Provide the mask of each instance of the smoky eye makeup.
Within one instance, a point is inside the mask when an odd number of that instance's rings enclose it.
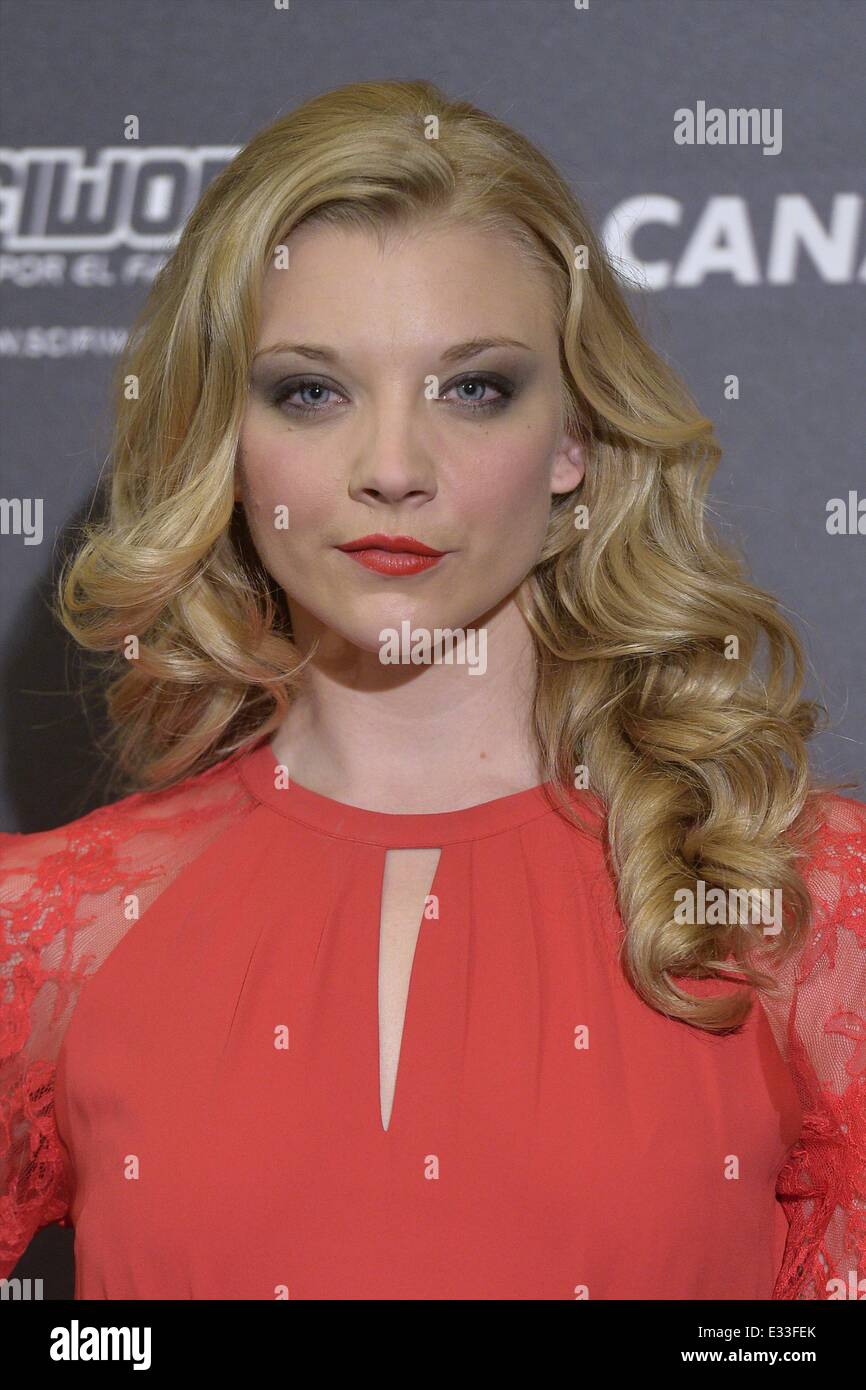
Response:
[[[272,371],[268,373],[252,373],[249,386],[269,406],[291,419],[330,414],[348,399],[347,392],[336,382],[317,373],[281,373]],[[439,395],[435,404],[454,409],[458,414],[470,416],[476,414],[490,415],[506,409],[516,398],[532,374],[532,369],[521,363],[520,369],[510,373],[481,368],[468,369],[440,380]]]

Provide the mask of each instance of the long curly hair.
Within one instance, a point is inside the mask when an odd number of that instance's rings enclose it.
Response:
[[[284,595],[260,563],[234,492],[237,449],[256,341],[263,273],[294,227],[313,221],[386,231],[432,217],[505,233],[546,276],[553,292],[559,331],[564,424],[586,443],[587,475],[574,493],[553,498],[543,551],[515,597],[535,639],[534,725],[548,779],[564,793],[584,771],[603,811],[605,851],[626,926],[621,958],[632,984],[651,1007],[714,1033],[738,1027],[751,1008],[750,986],[772,984],[748,958],[760,931],[746,923],[711,926],[680,921],[672,908],[681,889],[781,889],[786,914],[778,951],[794,950],[808,928],[811,898],[798,867],[820,822],[819,793],[805,750],[825,707],[799,698],[805,665],[798,638],[773,597],[745,579],[745,562],[711,532],[704,498],[721,453],[712,428],[668,364],[646,343],[624,299],[624,285],[568,185],[540,150],[501,121],[425,81],[357,83],[317,97],[259,132],[205,190],[156,280],[119,361],[114,388],[115,427],[104,516],[86,523],[60,570],[55,615],[83,649],[109,654],[110,758],[129,789],[164,789],[254,743],[281,724],[304,678]],[[675,983],[686,976],[731,981],[748,986],[700,998]],[[761,635],[767,642],[767,670],[758,674]]]

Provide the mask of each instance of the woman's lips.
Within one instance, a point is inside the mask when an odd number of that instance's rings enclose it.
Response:
[[[383,575],[397,576],[410,575],[432,568],[448,553],[437,550],[412,536],[371,533],[337,547],[354,560],[370,570]]]
[[[348,558],[379,574],[398,576],[411,575],[431,568],[438,564],[444,555],[429,556],[411,552],[391,551],[372,547],[370,548],[342,551]]]

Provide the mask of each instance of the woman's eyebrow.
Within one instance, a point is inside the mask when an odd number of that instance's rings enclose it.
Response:
[[[440,355],[440,360],[449,363],[462,361],[475,356],[490,348],[505,347],[516,348],[530,352],[535,351],[530,346],[518,340],[508,337],[497,336],[470,339],[447,348]],[[278,342],[255,353],[253,360],[268,355],[294,354],[310,359],[336,364],[340,362],[340,354],[334,349],[322,345],[298,343]]]
[[[442,352],[441,357],[442,362],[458,362],[477,355],[490,348],[503,347],[509,347],[516,348],[530,352],[535,351],[530,346],[518,340],[506,337],[471,338],[465,342],[456,344]]]

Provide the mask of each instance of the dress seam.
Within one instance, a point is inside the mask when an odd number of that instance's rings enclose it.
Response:
[[[351,843],[364,844],[386,849],[401,847],[384,838],[363,836],[356,833],[343,833],[333,830],[328,830],[300,816],[288,809],[281,809],[263,800],[259,800],[259,805],[282,819],[288,819],[324,837]],[[482,840],[515,831],[548,815],[561,815],[557,808],[547,807],[540,810],[523,820],[482,832],[460,836],[456,838],[439,834],[438,839],[438,846],[476,843]],[[417,814],[422,817],[426,813],[405,813],[409,815]]]

